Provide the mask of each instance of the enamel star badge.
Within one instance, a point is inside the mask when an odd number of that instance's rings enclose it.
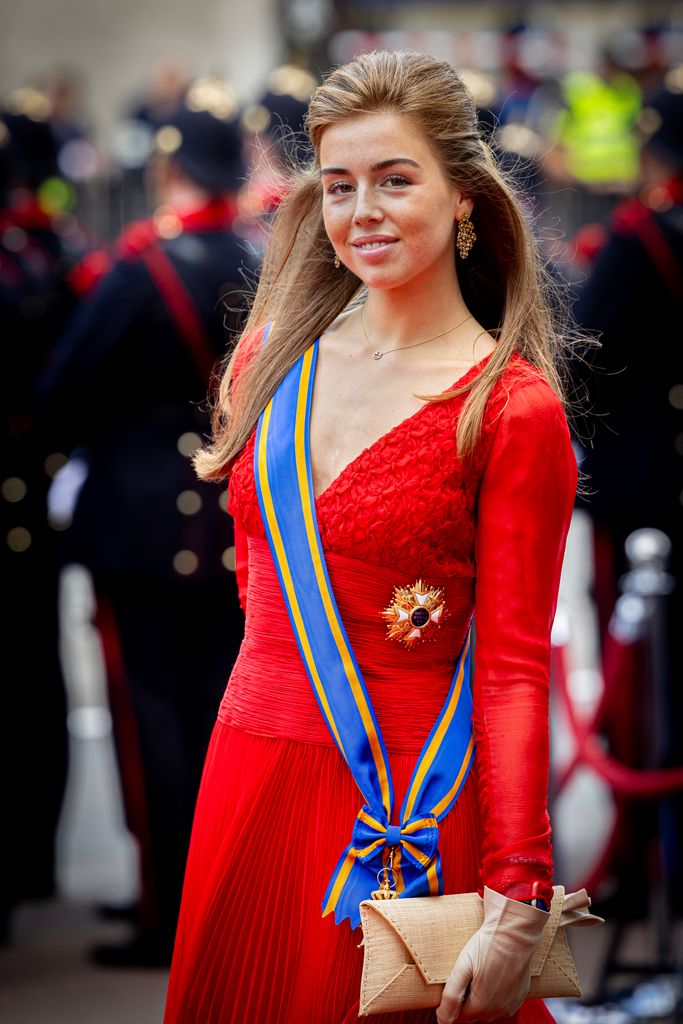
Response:
[[[442,588],[432,588],[419,580],[410,587],[395,587],[391,604],[381,614],[387,622],[387,639],[396,639],[410,649],[421,640],[434,639],[443,619],[445,607]]]

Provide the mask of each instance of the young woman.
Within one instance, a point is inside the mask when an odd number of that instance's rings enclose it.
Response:
[[[219,713],[198,802],[166,1012],[166,1024],[254,1023],[333,1024],[356,1020],[362,959],[357,911],[391,857],[391,882],[402,896],[480,890],[486,922],[455,964],[435,1019],[488,1021],[514,1014],[525,1024],[550,1018],[543,1002],[526,1001],[530,964],[552,895],[551,831],[547,812],[549,637],[577,478],[557,367],[562,342],[544,297],[543,275],[522,208],[480,136],[471,97],[450,65],[414,52],[368,54],[333,72],[312,97],[307,121],[317,165],[296,181],[277,219],[247,330],[225,371],[212,444],[196,459],[200,476],[217,479],[230,472],[229,501],[246,549],[239,558],[247,631]],[[434,1010],[377,1017],[390,1024],[434,1021]]]

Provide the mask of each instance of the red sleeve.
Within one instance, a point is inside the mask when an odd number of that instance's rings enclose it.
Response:
[[[562,404],[544,381],[522,383],[508,398],[493,437],[479,493],[475,545],[476,572],[474,705],[473,719],[484,830],[482,883],[511,898],[526,899],[536,895],[550,903],[553,873],[551,835],[547,804],[549,772],[549,689],[550,633],[556,606],[561,568],[577,483],[577,468]]]
[[[241,607],[245,615],[247,610],[248,569],[248,547],[247,536],[237,521],[233,520],[235,548],[235,568],[239,599]],[[242,370],[259,350],[262,344],[264,328],[258,328],[245,335],[240,341],[235,359],[233,370],[233,387],[237,380]]]
[[[236,521],[234,521],[235,557],[235,570],[240,606],[246,616],[246,604],[248,580],[248,543],[246,534]]]

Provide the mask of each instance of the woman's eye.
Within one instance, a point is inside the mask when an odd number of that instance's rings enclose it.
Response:
[[[394,174],[388,176],[384,180],[385,183],[389,183],[394,187],[402,187],[410,184],[409,180],[403,176]]]
[[[331,195],[338,194],[345,194],[353,188],[348,181],[339,181],[331,184],[325,188],[326,193]]]

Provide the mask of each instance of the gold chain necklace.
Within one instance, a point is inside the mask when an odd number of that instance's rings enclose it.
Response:
[[[470,314],[461,321],[455,325],[437,335],[416,343],[410,345],[402,346],[383,351],[374,348],[366,333],[363,322],[363,306],[361,306],[360,313],[360,323],[362,332],[366,342],[373,350],[373,359],[377,360],[381,359],[383,355],[402,349],[407,349],[420,346],[444,336],[462,325],[468,320],[472,318],[472,314]]]

